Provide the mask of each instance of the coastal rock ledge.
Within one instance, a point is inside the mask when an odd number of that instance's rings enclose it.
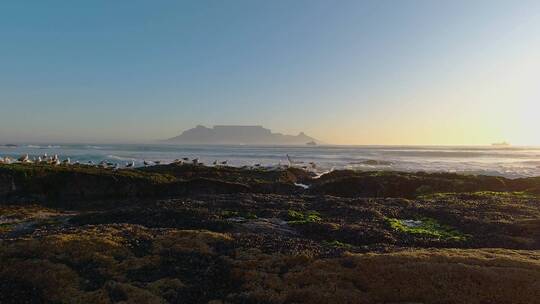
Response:
[[[430,303],[540,303],[540,178],[508,179],[497,177],[433,173],[375,172],[336,171],[319,177],[310,172],[295,168],[275,169],[175,164],[116,170],[85,165],[1,164],[0,169],[0,303],[209,303],[213,304],[276,303]]]

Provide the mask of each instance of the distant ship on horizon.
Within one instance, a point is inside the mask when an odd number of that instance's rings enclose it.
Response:
[[[497,147],[508,147],[511,145],[508,142],[504,141],[502,142],[497,143],[493,143],[490,145]]]

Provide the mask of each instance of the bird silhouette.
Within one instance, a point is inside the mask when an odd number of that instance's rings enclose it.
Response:
[[[28,162],[29,160],[29,156],[30,155],[26,154],[22,156],[17,160],[20,162]]]

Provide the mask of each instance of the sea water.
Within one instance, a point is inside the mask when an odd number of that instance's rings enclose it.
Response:
[[[15,159],[28,152],[31,158],[45,154],[52,155],[57,154],[62,159],[69,157],[72,162],[78,161],[84,163],[90,161],[97,163],[104,160],[108,162],[117,163],[122,166],[133,160],[137,166],[142,166],[144,160],[149,162],[158,161],[165,163],[186,157],[191,159],[198,158],[200,162],[210,165],[215,161],[225,161],[232,166],[251,166],[258,164],[263,167],[275,167],[281,165],[289,165],[291,160],[294,166],[307,168],[321,173],[339,169],[366,170],[392,170],[414,172],[418,171],[433,172],[449,172],[503,176],[511,178],[535,176],[540,176],[540,147],[490,147],[423,146],[275,146],[221,145],[181,145],[159,144],[22,144],[15,146],[0,146],[0,157],[8,156]]]

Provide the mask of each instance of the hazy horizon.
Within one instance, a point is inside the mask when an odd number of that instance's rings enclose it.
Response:
[[[237,1],[225,2],[211,1],[95,1],[84,3],[30,1],[0,3],[0,66],[0,144],[15,143],[150,143],[175,136],[197,125],[261,125],[275,132],[294,135],[303,132],[328,144],[345,145],[420,145],[485,146],[495,142],[507,141],[514,146],[540,146],[540,104],[540,1],[339,1]]]

